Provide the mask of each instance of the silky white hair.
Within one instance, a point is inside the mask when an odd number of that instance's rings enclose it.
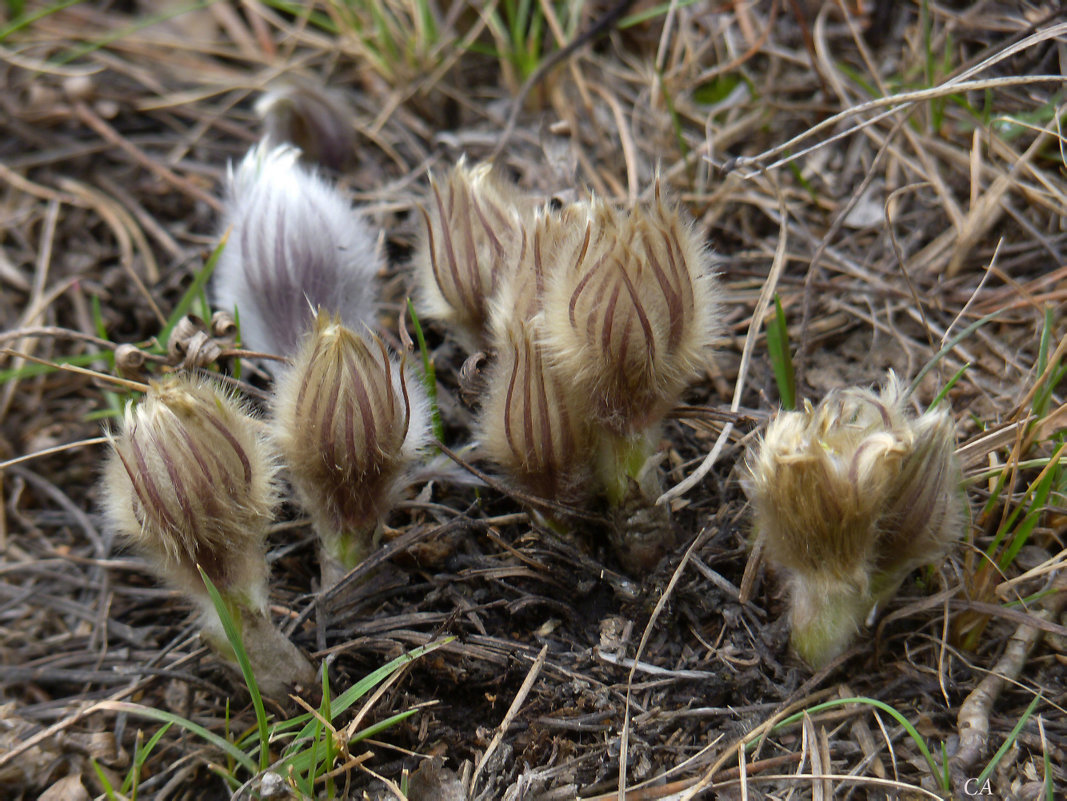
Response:
[[[294,356],[304,335],[311,329],[315,308],[338,314],[345,325],[356,330],[373,323],[377,301],[377,275],[384,264],[375,232],[334,186],[298,162],[300,151],[290,146],[261,143],[251,150],[236,168],[229,171],[223,229],[228,235],[214,274],[213,299],[216,306],[229,312],[237,308],[243,345],[248,349],[286,356]]]

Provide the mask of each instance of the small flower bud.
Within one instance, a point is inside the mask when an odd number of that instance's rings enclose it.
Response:
[[[588,497],[591,451],[592,446],[587,421],[576,414],[572,399],[559,379],[547,366],[529,324],[515,319],[496,342],[497,360],[491,369],[487,394],[480,415],[483,441],[490,458],[502,467],[523,488],[541,497],[574,504]]]
[[[423,212],[425,226],[414,261],[419,289],[420,310],[426,317],[457,325],[468,346],[485,340],[490,301],[501,281],[523,258],[526,242],[523,218],[533,206],[516,187],[505,183],[488,163],[469,167],[462,160],[450,172],[442,186],[431,176],[431,195]]]
[[[107,517],[116,530],[147,556],[157,574],[195,599],[202,615],[205,639],[228,661],[236,659],[223,633],[222,625],[199,572],[198,564],[218,590],[237,623],[260,688],[270,697],[283,700],[294,685],[314,686],[315,673],[305,656],[275,628],[269,619],[265,539],[277,499],[274,477],[276,466],[270,452],[256,432],[256,424],[231,397],[211,384],[185,376],[173,375],[152,384],[141,404],[127,406],[120,434],[111,437],[112,453],[105,470],[103,489]]]
[[[430,411],[420,382],[407,379],[404,368],[390,356],[381,340],[370,340],[349,330],[334,316],[320,310],[313,330],[290,368],[280,378],[276,387],[273,429],[294,484],[329,557],[339,561],[344,570],[351,569],[368,554],[382,517],[391,509],[398,482],[411,460],[430,438]]]
[[[314,308],[319,307],[340,315],[345,324],[355,328],[374,320],[376,297],[376,276],[382,265],[375,234],[336,188],[296,162],[300,153],[291,147],[260,145],[252,149],[229,178],[224,225],[230,232],[214,274],[214,303],[228,312],[238,308],[243,345],[253,350],[291,356],[311,325]]]
[[[291,144],[298,147],[306,163],[319,165],[341,172],[353,163],[355,152],[355,129],[353,113],[342,96],[323,87],[306,81],[273,86],[256,102],[255,111],[265,123],[267,140],[274,145]]]
[[[256,433],[254,422],[231,397],[210,384],[182,375],[172,375],[159,382],[153,382],[141,403],[127,406],[120,434],[111,438],[112,454],[107,466],[104,487],[107,514],[115,528],[150,559],[158,573],[192,596],[203,596],[203,584],[196,566],[200,564],[221,592],[241,591],[255,607],[265,606],[267,569],[263,546],[278,496],[273,481],[275,466],[269,452]]]
[[[584,226],[560,226],[561,238],[555,244],[556,267],[550,274],[544,302],[544,346],[554,365],[579,394],[592,399],[594,419],[620,436],[640,432],[657,423],[676,401],[684,388],[700,376],[717,321],[717,284],[710,270],[710,257],[690,225],[684,221],[679,210],[664,203],[657,188],[655,200],[626,213],[594,198],[586,204]]]
[[[747,489],[754,508],[756,529],[770,561],[791,574],[793,643],[803,658],[815,667],[826,663],[845,650],[874,604],[894,593],[909,570],[938,558],[960,533],[963,505],[958,488],[962,475],[954,454],[951,422],[946,412],[932,412],[912,420],[905,411],[905,394],[892,372],[882,393],[856,389],[833,392],[813,409],[809,403],[803,412],[783,412],[770,424],[758,449],[750,454],[748,468],[751,478]]]

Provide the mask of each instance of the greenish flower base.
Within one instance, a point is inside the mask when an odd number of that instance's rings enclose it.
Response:
[[[620,563],[626,572],[637,576],[653,568],[676,543],[668,507],[654,504],[662,490],[659,472],[656,466],[653,436],[651,432],[627,437],[622,437],[606,433],[602,436],[598,458],[598,475],[609,506],[611,521],[609,540]]]
[[[791,617],[793,646],[802,659],[815,669],[823,667],[846,650],[854,639],[874,603],[867,586],[862,582],[819,577],[803,580],[795,576],[793,583],[793,591]]]
[[[347,532],[325,537],[320,531],[320,563],[321,585],[324,590],[334,586],[349,572],[357,566],[371,553],[376,549],[380,540],[381,528],[379,524],[369,531],[359,531]]]

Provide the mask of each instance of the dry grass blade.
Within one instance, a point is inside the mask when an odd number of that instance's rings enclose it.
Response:
[[[139,732],[125,700],[193,721],[241,746],[259,723],[224,664],[196,645],[189,602],[154,581],[97,521],[102,432],[131,396],[170,373],[196,372],[239,396],[266,432],[275,377],[287,361],[242,347],[240,309],[216,310],[208,266],[220,246],[226,174],[267,131],[255,105],[268,86],[325,86],[343,108],[341,159],[315,168],[372,223],[383,260],[372,326],[394,350],[423,349],[408,365],[433,364],[443,444],[402,476],[372,554],[324,593],[313,534],[288,490],[269,531],[270,608],[296,647],[328,662],[329,686],[340,693],[412,647],[456,637],[379,690],[374,706],[335,717],[336,735],[417,709],[308,785],[355,797],[398,799],[406,772],[431,753],[440,774],[490,799],[678,799],[707,797],[933,797],[939,743],[961,737],[956,773],[980,769],[987,745],[1016,738],[991,775],[998,795],[1037,793],[1063,782],[1058,722],[1063,621],[1050,615],[1064,568],[1064,423],[1067,418],[1067,191],[1061,59],[1067,24],[1060,9],[1042,18],[1032,4],[899,3],[489,2],[414,0],[271,2],[133,8],[130,4],[12,4],[0,31],[0,350],[0,783],[13,801],[73,790],[185,801],[253,795],[260,787],[211,748],[174,730]],[[544,215],[560,215],[590,191],[613,208],[652,201],[658,184],[715,254],[723,293],[718,339],[677,410],[647,437],[656,532],[683,544],[627,573],[617,542],[650,529],[645,508],[607,510],[597,498],[576,508],[557,489],[517,492],[484,455],[476,418],[497,353],[468,358],[449,326],[421,320],[421,340],[397,328],[415,284],[410,269],[429,192],[428,169],[443,173],[461,158],[488,162]],[[909,386],[909,414],[936,402],[951,413],[971,516],[962,542],[932,569],[915,570],[838,659],[813,674],[791,652],[785,579],[753,543],[744,464],[781,396],[763,327],[778,297],[797,403],[883,382],[890,368]],[[315,121],[271,128],[307,142]],[[825,707],[854,697],[885,705]],[[161,337],[187,314],[184,333]]]

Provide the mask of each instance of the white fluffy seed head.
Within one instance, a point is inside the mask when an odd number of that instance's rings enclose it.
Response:
[[[249,349],[292,357],[312,323],[313,309],[320,307],[339,315],[345,324],[356,329],[373,322],[377,300],[377,275],[383,264],[374,232],[335,187],[298,162],[299,151],[287,145],[273,147],[265,142],[253,148],[229,176],[223,230],[229,234],[213,275],[214,303],[226,311],[238,310],[243,345]]]
[[[654,200],[629,210],[616,208],[596,198],[568,209],[551,248],[555,265],[549,274],[544,300],[543,342],[549,358],[581,396],[591,398],[593,418],[618,435],[630,435],[646,430],[660,420],[688,385],[700,378],[706,363],[707,351],[718,328],[719,287],[711,269],[711,256],[679,208],[664,201],[657,185]]]
[[[150,560],[155,570],[169,582],[200,600],[207,596],[197,568],[198,563],[221,592],[241,595],[252,608],[265,609],[267,569],[264,553],[265,538],[278,499],[275,482],[276,462],[253,420],[229,394],[208,381],[177,374],[153,383],[139,404],[128,403],[119,433],[110,436],[112,449],[102,485],[106,515],[112,526]]]
[[[320,311],[313,331],[302,346],[291,367],[280,376],[275,389],[273,432],[296,488],[321,535],[328,536],[373,530],[392,505],[399,482],[411,462],[430,440],[430,406],[421,382],[409,375],[378,339],[360,335],[343,326],[336,316]]]

